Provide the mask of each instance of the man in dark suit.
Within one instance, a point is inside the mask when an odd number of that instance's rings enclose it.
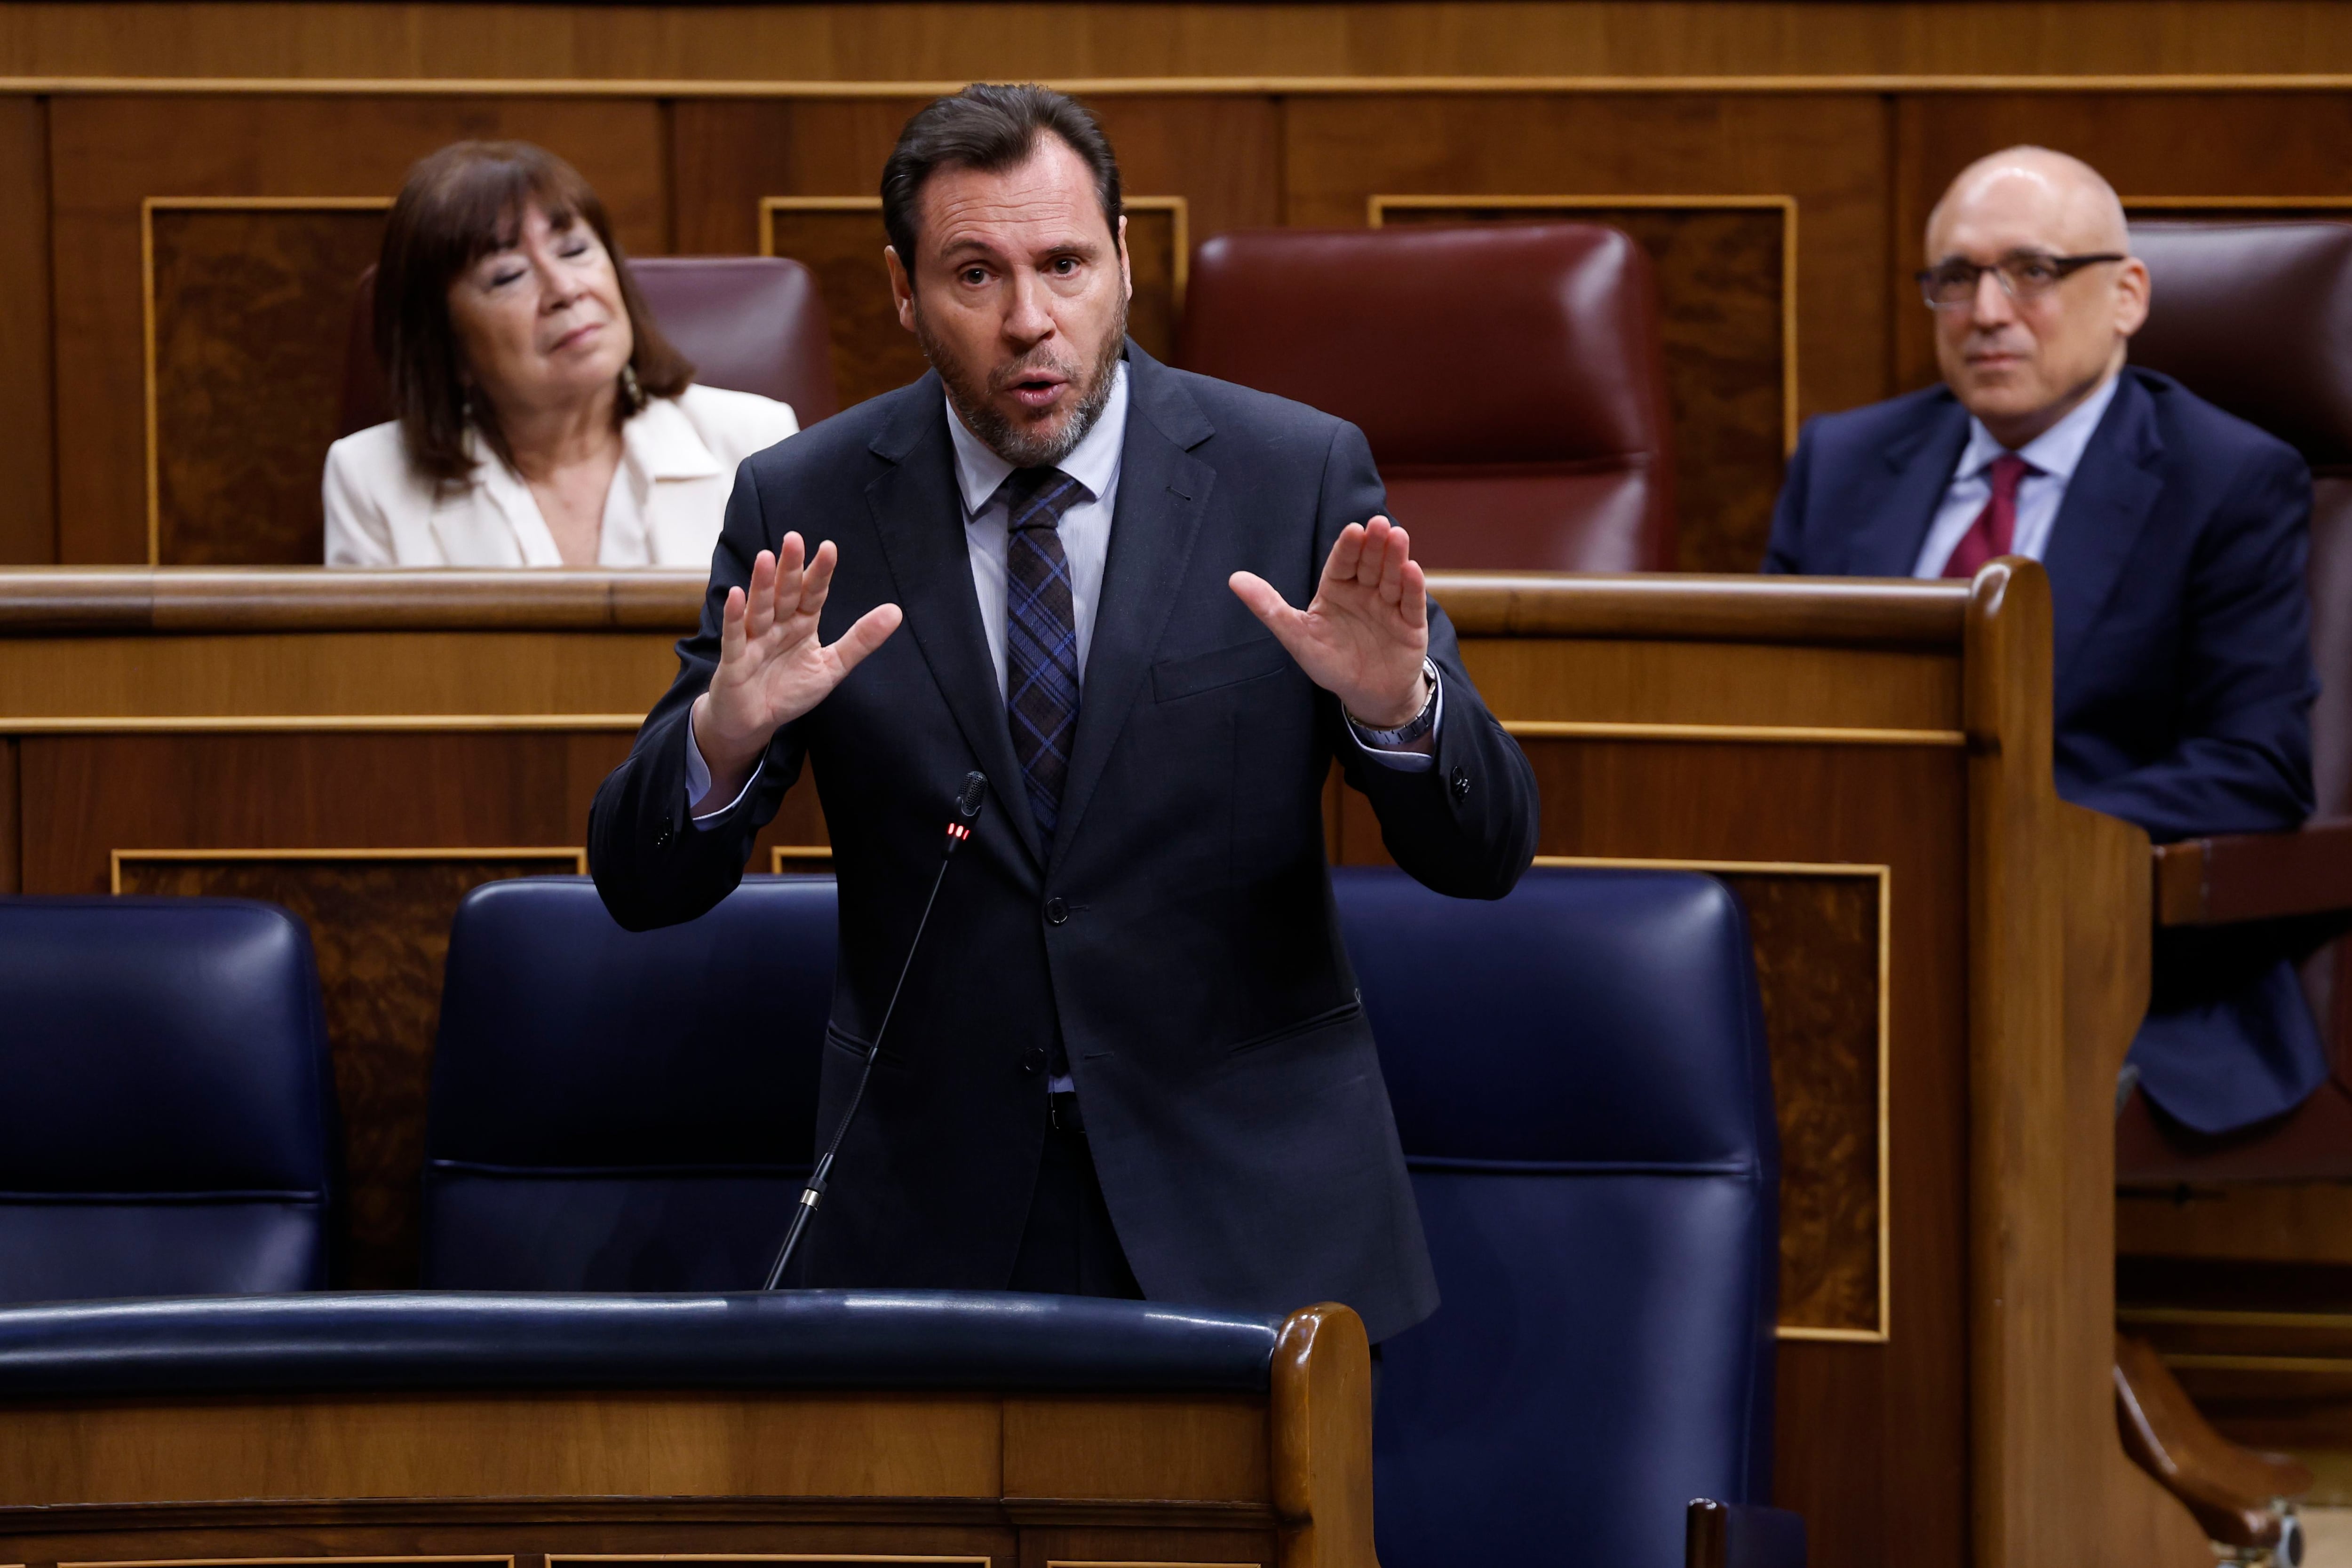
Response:
[[[2313,809],[2308,711],[2315,694],[2304,578],[2311,481],[2296,452],[2158,375],[2126,364],[2126,340],[2147,317],[2150,288],[2114,192],[2087,164],[2040,148],[1994,153],[1961,173],[1929,218],[1922,291],[1933,312],[1943,385],[1807,425],[1775,514],[1767,571],[1965,578],[1995,555],[2027,555],[2046,566],[2054,610],[2056,787],[2063,798],[2143,826],[2158,843],[2193,836],[2294,829]],[[2293,1108],[2326,1074],[2325,1054],[2289,962],[2274,940],[2202,937],[2159,946],[2153,1003],[2126,1069],[2162,1112],[2204,1133],[2242,1126]]]
[[[680,643],[681,672],[593,805],[591,857],[607,906],[632,929],[691,918],[724,897],[804,761],[814,764],[839,874],[842,946],[817,1125],[834,1126],[888,1000],[938,864],[950,803],[969,769],[986,773],[992,802],[947,877],[807,1250],[810,1283],[1036,1289],[1278,1311],[1326,1298],[1353,1304],[1377,1341],[1427,1315],[1436,1294],[1372,1041],[1334,917],[1319,801],[1331,760],[1372,803],[1398,862],[1441,892],[1501,897],[1532,860],[1537,800],[1528,761],[1480,703],[1355,428],[1307,408],[1160,366],[1124,337],[1129,274],[1116,162],[1090,115],[1044,89],[973,87],[911,120],[883,176],[888,267],[902,323],[921,340],[934,371],[750,459],[738,473],[698,634]]]

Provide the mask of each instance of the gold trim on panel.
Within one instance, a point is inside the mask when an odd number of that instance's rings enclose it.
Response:
[[[1370,195],[1368,199],[1368,225],[1382,228],[1386,213],[1392,210],[1469,207],[1570,210],[1615,207],[1651,210],[1779,210],[1782,214],[1782,278],[1780,287],[1784,455],[1793,454],[1799,434],[1798,393],[1798,199],[1787,194],[1737,195],[1644,193],[1630,195],[1486,195],[1463,194]]]
[[[1878,886],[1876,1177],[1878,1198],[1878,1326],[1874,1331],[1776,1324],[1777,1339],[1840,1343],[1883,1343],[1891,1341],[1891,1185],[1889,1071],[1891,1059],[1892,869],[1888,864],[1861,862],[1755,862],[1706,860],[1537,855],[1534,865],[1603,869],[1679,870],[1754,875],[1801,875],[1874,878]]]
[[[142,199],[140,211],[147,528],[147,566],[160,567],[160,459],[158,426],[156,311],[153,243],[153,214],[160,211],[257,211],[306,210],[318,211],[390,210],[393,197],[268,196],[152,196]]]
[[[564,1563],[625,1563],[646,1562],[676,1563],[854,1563],[970,1565],[973,1568],[991,1568],[993,1559],[985,1555],[877,1554],[843,1552],[792,1553],[691,1553],[642,1552],[590,1554],[550,1553],[546,1559],[550,1568]]]
[[[2352,73],[1939,74],[1931,73],[1604,76],[1226,76],[1050,78],[1043,84],[1076,96],[1337,96],[1407,93],[1454,95],[1549,94],[1667,95],[1750,94],[2345,92],[2352,89]],[[304,78],[28,76],[0,78],[0,96],[247,96],[629,98],[705,99],[831,99],[926,98],[958,92],[970,84],[963,78],[755,80],[708,78]]]
[[[1262,1568],[1262,1564],[1255,1563],[1181,1563],[1158,1560],[1071,1560],[1048,1558],[1043,1568]]]
[[[373,861],[391,862],[572,859],[576,875],[590,874],[586,849],[573,846],[442,846],[397,848],[204,848],[116,849],[110,852],[110,893],[119,896],[122,892],[122,874],[125,862],[213,862]],[[397,1557],[353,1559],[367,1562],[510,1562],[508,1558],[461,1556],[454,1557]],[[329,1559],[289,1558],[236,1561],[305,1563]]]
[[[1660,724],[1639,722],[1525,720],[1500,720],[1507,732],[1517,737],[1551,739],[1612,739],[1764,744],[1821,744],[1965,747],[1967,737],[1963,730],[1694,724]]]
[[[880,212],[881,198],[875,196],[766,196],[760,198],[758,225],[759,254],[763,256],[775,256],[772,217],[776,212]],[[1174,256],[1171,259],[1173,303],[1180,313],[1184,303],[1189,279],[1189,200],[1181,195],[1124,195],[1122,207],[1131,210],[1171,213]]]
[[[2158,1307],[2121,1307],[2116,1313],[2118,1323],[2255,1329],[2259,1328],[2352,1331],[2352,1313]]]
[[[644,714],[578,714],[430,715],[81,716],[0,718],[0,736],[96,734],[421,731],[634,731],[644,726]]]
[[[771,874],[785,874],[786,862],[794,860],[831,862],[834,852],[830,846],[772,845]]]

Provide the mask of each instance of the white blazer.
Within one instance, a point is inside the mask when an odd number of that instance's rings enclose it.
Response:
[[[468,431],[468,451],[477,459],[471,478],[436,490],[408,464],[396,423],[385,423],[342,438],[329,449],[323,481],[326,565],[356,567],[561,567],[563,562],[527,483]],[[597,563],[604,567],[709,567],[739,463],[798,431],[791,406],[764,397],[691,384],[676,398],[656,398],[623,424],[624,454],[607,495]]]

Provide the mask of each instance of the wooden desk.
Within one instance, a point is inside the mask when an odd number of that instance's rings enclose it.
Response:
[[[2049,603],[2038,567],[1994,565],[1972,585],[1747,579],[1434,578],[1488,702],[1526,745],[1542,786],[1545,856],[1709,867],[1746,898],[1759,956],[1785,1148],[1777,1500],[1807,1513],[1822,1563],[2025,1568],[2028,1563],[2210,1562],[2186,1515],[2123,1460],[2110,1410],[2113,1080],[2146,999],[2150,894],[2147,841],[2135,829],[2060,803],[2051,787]],[[27,892],[226,891],[278,898],[311,920],[328,986],[354,1170],[354,1274],[389,1285],[411,1270],[425,1075],[446,915],[474,881],[575,864],[590,795],[675,667],[667,646],[699,601],[697,581],[662,575],[125,572],[0,573],[0,789],[18,851],[8,877]],[[1378,831],[1361,800],[1334,789],[1329,821],[1341,859],[1378,859]],[[803,784],[761,846],[821,850],[823,822]]]

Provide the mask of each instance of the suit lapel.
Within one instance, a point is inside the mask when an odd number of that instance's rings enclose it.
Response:
[[[892,465],[866,487],[869,507],[910,631],[971,751],[991,782],[997,807],[1010,819],[1033,860],[1043,864],[1038,831],[1029,810],[976,597],[941,390],[934,373],[909,388],[904,405],[870,447]]]
[[[2043,554],[2053,601],[2053,664],[2062,683],[2074,653],[2108,600],[2149,518],[2163,485],[2158,467],[2163,447],[2156,423],[2153,399],[2127,368],[2112,402],[2088,444],[2067,487]]]
[[[1079,716],[1055,840],[1056,859],[1073,840],[1172,612],[1215,475],[1188,452],[1214,432],[1203,413],[1164,368],[1129,342],[1129,412],[1104,579],[1085,672]]]
[[[1850,576],[1911,577],[1939,504],[1968,440],[1968,414],[1956,400],[1946,397],[1929,403],[1929,418],[1885,448],[1883,455],[1887,472],[1875,501],[1868,504],[1867,519],[1855,538],[1844,570]]]

